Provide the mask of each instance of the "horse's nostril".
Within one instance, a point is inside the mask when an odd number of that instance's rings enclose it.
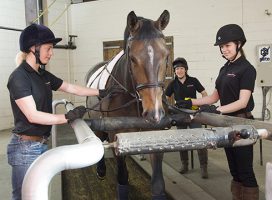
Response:
[[[160,112],[161,114],[160,115],[162,119],[165,115],[165,110],[164,109],[160,109]]]
[[[147,116],[149,116],[147,111],[145,111],[142,113],[142,117],[147,120],[149,121],[149,117]]]

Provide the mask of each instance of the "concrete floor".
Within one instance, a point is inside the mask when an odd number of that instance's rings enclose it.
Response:
[[[229,172],[228,166],[225,154],[224,149],[218,149],[214,150],[210,149],[208,151],[208,167],[209,179],[202,179],[200,175],[200,170],[198,158],[197,151],[193,151],[194,163],[194,169],[190,169],[188,173],[183,175],[179,174],[178,171],[181,165],[180,157],[178,152],[165,153],[164,158],[163,171],[164,169],[164,176],[166,184],[166,190],[174,199],[181,200],[228,200],[232,199],[230,191],[230,182],[232,178]],[[254,169],[257,180],[259,185],[260,191],[260,200],[265,200],[265,177],[266,163],[272,161],[271,146],[271,141],[262,141],[263,153],[263,161],[264,165],[262,167],[260,164],[259,142],[256,143],[254,147]],[[151,170],[150,165],[148,161],[148,157],[146,155],[147,161],[140,161],[139,156],[133,156],[134,160],[139,164],[151,175]]]
[[[184,175],[179,174],[178,171],[181,165],[178,152],[169,153],[165,153],[163,167],[166,186],[167,191],[174,199],[181,200],[218,200],[216,199],[225,200],[231,200],[230,187],[230,183],[231,177],[229,173],[225,155],[223,149],[217,149],[215,150],[209,150],[209,163],[208,165],[209,179],[202,179],[200,176],[200,172],[198,158],[196,151],[193,152],[194,156],[194,169],[190,169],[189,173]],[[6,147],[10,137],[10,130],[0,131],[0,199],[6,200],[11,199],[11,169],[7,162]],[[260,199],[265,200],[264,190],[265,192],[265,164],[272,161],[271,146],[271,141],[267,141],[263,140],[263,161],[264,165],[262,167],[260,164],[259,141],[255,144],[254,153],[254,168],[260,189]],[[133,156],[133,159],[147,171],[147,173],[151,173],[151,169],[148,157],[148,155],[146,155],[147,160],[141,161],[138,156]],[[60,194],[58,198],[49,198],[52,199],[60,199]]]

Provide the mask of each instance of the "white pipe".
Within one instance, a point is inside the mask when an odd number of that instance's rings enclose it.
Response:
[[[272,200],[272,163],[270,162],[269,161],[266,165],[266,176],[265,191],[266,200]]]
[[[93,132],[88,126],[82,119],[77,119],[71,124],[74,130],[78,140],[79,144],[57,147],[46,152],[37,158],[31,165],[26,174],[23,182],[22,191],[22,200],[48,200],[48,187],[50,182],[54,175],[64,170],[70,169],[74,169],[86,167],[94,164],[98,162],[102,157],[104,153],[104,149],[102,143],[99,138],[97,138]],[[74,107],[69,103],[65,106],[68,110]]]

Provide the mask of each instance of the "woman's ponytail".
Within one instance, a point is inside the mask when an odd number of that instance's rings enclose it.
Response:
[[[15,58],[16,67],[17,66],[19,66],[25,59],[26,61],[26,56],[27,54],[23,52],[20,51],[19,54],[18,52]]]

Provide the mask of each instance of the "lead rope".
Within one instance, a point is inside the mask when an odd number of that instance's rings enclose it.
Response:
[[[198,111],[200,110],[192,110],[183,108],[179,108],[170,104],[169,103],[166,99],[163,98],[162,102],[163,100],[163,102],[168,108],[169,109],[172,111],[179,113],[181,112],[184,113],[195,115],[200,112]]]
[[[101,102],[105,101],[103,100],[108,98],[107,97],[105,97],[96,104],[90,108],[86,108],[87,113],[88,112],[90,111],[105,112],[111,112],[119,110],[129,106],[130,105],[136,102],[136,99],[135,98],[130,101],[129,101],[121,106],[111,109],[103,110],[101,108],[99,109],[95,109],[95,107],[97,107],[103,103]]]

